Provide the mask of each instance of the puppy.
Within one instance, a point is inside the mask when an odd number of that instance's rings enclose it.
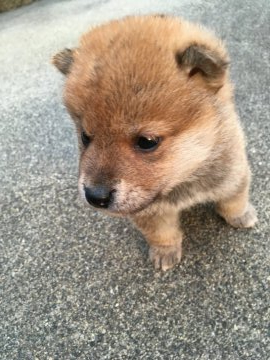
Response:
[[[214,202],[218,213],[233,227],[253,227],[257,219],[255,210],[249,202],[250,172],[245,149],[244,136],[234,107],[233,92],[228,73],[228,56],[222,42],[202,27],[177,18],[161,15],[128,17],[96,27],[82,36],[79,46],[74,49],[65,49],[54,56],[53,63],[66,77],[64,93],[64,102],[77,128],[80,149],[79,188],[82,197],[92,206],[105,210],[109,213],[129,217],[143,233],[150,247],[150,258],[156,269],[168,270],[181,261],[182,232],[179,226],[178,212],[198,203]]]

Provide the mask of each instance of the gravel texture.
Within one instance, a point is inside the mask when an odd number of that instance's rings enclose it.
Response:
[[[0,360],[144,359],[223,360],[268,360],[270,352],[269,321],[270,317],[269,284],[270,279],[269,232],[270,199],[269,162],[270,69],[269,64],[270,34],[270,4],[268,0],[159,1],[127,0],[46,0],[0,15],[0,115],[0,213]],[[65,47],[76,45],[78,36],[90,26],[128,14],[152,13],[163,12],[178,15],[206,24],[226,40],[231,57],[231,72],[236,91],[236,103],[247,135],[249,156],[254,175],[252,191],[252,199],[258,211],[260,221],[254,230],[234,230],[215,214],[211,207],[199,206],[183,214],[182,222],[185,230],[184,257],[180,266],[166,273],[155,272],[147,259],[147,247],[141,235],[127,220],[110,218],[83,206],[77,195],[77,156],[75,133],[61,101],[62,76],[49,64],[51,54]]]
[[[9,10],[25,5],[29,4],[35,0],[0,0],[0,12],[8,11]]]

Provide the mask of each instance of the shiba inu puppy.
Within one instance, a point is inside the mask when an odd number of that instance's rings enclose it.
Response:
[[[234,106],[233,92],[228,73],[228,56],[222,42],[204,28],[177,18],[160,15],[128,17],[96,27],[82,36],[79,46],[74,49],[65,49],[54,56],[53,63],[66,77],[64,92],[64,102],[75,123],[78,132],[80,155],[79,178],[79,189],[84,199],[93,206],[105,210],[111,214],[126,216],[133,220],[144,235],[150,246],[150,258],[156,269],[166,270],[179,262],[181,258],[182,231],[179,227],[179,211],[198,203],[214,202],[218,213],[233,227],[253,227],[257,219],[255,210],[249,201],[250,171],[246,155],[244,137]]]

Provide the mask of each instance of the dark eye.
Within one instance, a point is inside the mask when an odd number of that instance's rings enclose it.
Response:
[[[81,133],[81,139],[84,146],[86,147],[90,144],[91,140],[91,139],[83,130]]]
[[[137,149],[142,150],[140,151],[148,152],[152,151],[156,149],[160,141],[160,138],[156,137],[150,137],[152,136],[147,137],[141,136],[137,138],[136,145],[135,145]]]

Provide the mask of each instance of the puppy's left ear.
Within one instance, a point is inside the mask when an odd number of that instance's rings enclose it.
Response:
[[[71,66],[74,60],[74,50],[72,49],[68,49],[66,48],[53,56],[52,60],[52,64],[62,73],[65,75],[66,75],[70,72]]]
[[[199,74],[207,83],[211,87],[217,90],[223,86],[225,79],[226,71],[228,67],[229,63],[226,54],[220,53],[214,50],[209,49],[202,45],[191,45],[185,50],[181,52],[177,52],[175,57],[178,65],[181,68],[186,72],[189,78],[193,77],[194,75]]]

